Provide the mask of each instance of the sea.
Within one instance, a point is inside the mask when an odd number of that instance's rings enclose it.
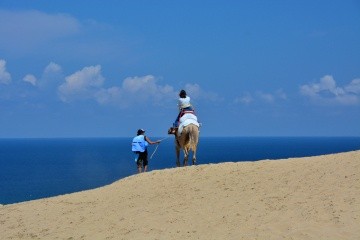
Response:
[[[137,173],[134,154],[131,150],[131,144],[132,138],[63,138],[31,139],[0,139],[0,204],[10,204],[50,197],[101,187]],[[255,161],[266,159],[277,160],[295,157],[313,156],[351,151],[360,149],[360,137],[200,137],[197,155],[197,164],[214,164],[224,162],[232,162]],[[166,137],[159,145],[149,145],[149,151],[149,171],[159,170],[176,167],[176,161],[174,143],[174,137]],[[152,140],[157,140],[162,138],[151,137]]]

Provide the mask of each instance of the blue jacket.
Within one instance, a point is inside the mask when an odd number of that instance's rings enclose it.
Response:
[[[148,145],[148,143],[145,139],[145,137],[144,135],[140,135],[135,137],[134,136],[132,143],[132,151],[135,152],[145,152]]]

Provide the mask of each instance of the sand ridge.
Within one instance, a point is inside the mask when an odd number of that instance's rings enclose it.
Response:
[[[302,158],[295,158],[283,160],[266,160],[254,162],[227,163],[202,165],[153,171],[128,177],[107,186],[92,190],[50,198],[9,205],[0,206],[0,225],[1,239],[360,239],[360,150],[344,153]]]

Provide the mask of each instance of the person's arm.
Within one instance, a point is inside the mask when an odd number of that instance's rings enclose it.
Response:
[[[180,97],[178,100],[178,104],[177,105],[180,111],[182,108],[182,100]]]
[[[160,143],[162,141],[159,140],[154,142],[150,140],[147,136],[145,136],[145,140],[151,145]]]

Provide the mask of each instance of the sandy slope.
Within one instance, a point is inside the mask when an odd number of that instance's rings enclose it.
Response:
[[[228,163],[162,170],[128,177],[105,187],[73,194],[10,205],[0,206],[0,239],[360,239],[360,151],[306,158],[239,163]]]

